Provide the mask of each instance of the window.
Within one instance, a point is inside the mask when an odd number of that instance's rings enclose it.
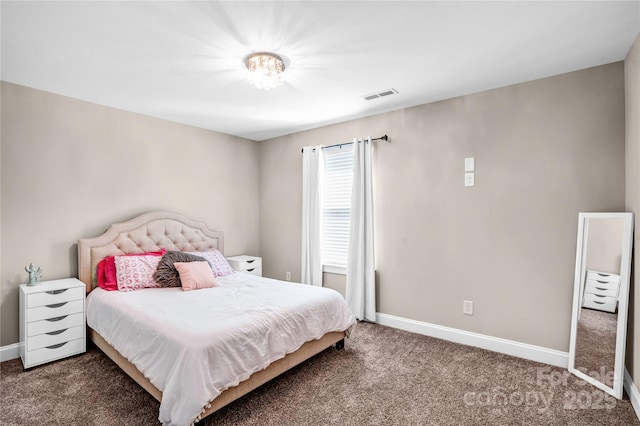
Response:
[[[323,269],[328,272],[346,273],[349,239],[351,196],[353,176],[352,166],[353,162],[352,155],[353,150],[352,145],[344,145],[340,147],[325,149],[324,156],[323,194],[322,207],[323,211],[322,218],[322,259]]]

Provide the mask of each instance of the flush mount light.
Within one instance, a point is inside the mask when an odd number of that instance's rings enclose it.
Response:
[[[265,52],[258,52],[250,55],[246,58],[245,63],[248,73],[248,78],[250,82],[258,88],[268,90],[274,88],[283,82],[283,73],[285,69],[284,63],[281,57],[273,53]]]

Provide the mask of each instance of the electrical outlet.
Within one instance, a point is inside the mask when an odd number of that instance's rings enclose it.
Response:
[[[287,271],[286,273],[285,271],[285,280],[287,281],[291,281],[291,272]]]
[[[463,314],[469,315],[473,315],[473,301],[463,301]]]

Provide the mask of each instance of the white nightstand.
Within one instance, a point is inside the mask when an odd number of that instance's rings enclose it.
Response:
[[[620,283],[621,276],[617,274],[588,270],[584,292],[583,301],[583,307],[614,313],[616,312],[619,293]]]
[[[85,301],[86,289],[85,284],[75,278],[56,280],[44,281],[34,286],[20,285],[19,301],[20,305],[20,355],[25,369],[62,358],[81,353],[86,352]]]
[[[252,256],[244,255],[235,256],[226,258],[232,268],[237,271],[250,273],[258,276],[262,276],[262,261],[261,257]]]

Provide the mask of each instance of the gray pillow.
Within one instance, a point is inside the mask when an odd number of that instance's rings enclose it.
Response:
[[[181,285],[179,274],[173,263],[176,262],[207,261],[202,257],[187,253],[178,251],[167,251],[162,257],[153,276],[154,281],[161,285],[163,287],[180,287]]]

